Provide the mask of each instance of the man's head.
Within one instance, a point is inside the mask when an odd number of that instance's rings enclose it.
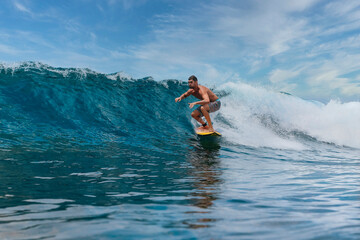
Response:
[[[188,84],[189,88],[193,89],[197,87],[198,85],[198,81],[196,77],[196,76],[193,75],[189,77],[188,80]]]

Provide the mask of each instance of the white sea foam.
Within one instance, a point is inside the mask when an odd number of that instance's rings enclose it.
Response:
[[[30,61],[31,62],[27,62],[5,63],[1,63],[0,66],[0,70],[2,70],[6,73],[9,73],[14,74],[15,72],[16,71],[20,69],[25,71],[29,71],[33,69],[41,70],[45,70],[51,72],[57,73],[63,76],[63,77],[67,77],[70,73],[74,72],[80,75],[81,77],[86,78],[87,74],[95,74],[97,73],[89,69],[79,68],[55,68],[48,65],[40,62]]]
[[[39,62],[31,61],[30,62],[26,62],[4,63],[0,63],[0,71],[4,71],[5,73],[9,73],[14,74],[18,70],[30,71],[31,70],[36,69],[40,71],[47,71],[59,74],[64,77],[68,77],[69,75],[74,73],[81,77],[79,79],[85,79],[89,74],[96,75],[101,74],[105,75],[108,79],[113,80],[132,80],[131,76],[123,72],[121,72],[110,74],[105,74],[96,72],[87,68],[67,68],[53,67],[49,65]]]
[[[314,101],[307,101],[297,97],[268,90],[260,87],[256,87],[243,83],[237,83],[229,82],[216,89],[230,93],[222,98],[222,109],[214,119],[215,123],[229,140],[241,144],[253,146],[261,146],[279,148],[301,149],[306,148],[304,141],[300,139],[297,133],[314,138],[319,141],[360,148],[360,102],[353,102],[343,103],[332,100],[326,104]]]
[[[111,80],[133,80],[133,78],[128,74],[124,72],[116,72],[118,73],[111,74],[107,74],[106,77]]]

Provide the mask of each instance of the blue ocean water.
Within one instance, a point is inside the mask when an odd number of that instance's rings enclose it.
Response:
[[[186,82],[175,80],[155,81],[151,78],[132,79],[121,73],[103,74],[86,69],[56,68],[39,63],[28,62],[13,66],[0,64],[0,239],[360,239],[360,102],[331,101],[326,104],[314,101],[307,101],[297,97],[238,82],[231,82],[214,87],[213,91],[221,97],[222,109],[212,115],[214,127],[224,135],[220,138],[198,139],[194,131],[196,124],[191,118],[187,102],[194,100],[189,98],[177,104],[173,100],[187,89]]]

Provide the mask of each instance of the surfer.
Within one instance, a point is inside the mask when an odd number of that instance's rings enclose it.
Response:
[[[200,101],[189,103],[189,107],[192,108],[196,105],[201,105],[192,112],[191,116],[201,124],[202,126],[197,129],[198,130],[214,132],[212,124],[209,113],[214,112],[220,109],[221,103],[219,99],[211,90],[204,86],[198,84],[197,78],[193,75],[188,78],[188,85],[190,89],[179,97],[175,99],[175,102],[179,102],[189,96],[192,95],[200,100]],[[207,122],[206,124],[202,118],[203,115]]]

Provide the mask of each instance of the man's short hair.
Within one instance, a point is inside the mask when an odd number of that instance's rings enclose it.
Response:
[[[195,75],[191,75],[188,79],[189,80],[198,81],[198,80]]]

